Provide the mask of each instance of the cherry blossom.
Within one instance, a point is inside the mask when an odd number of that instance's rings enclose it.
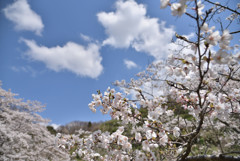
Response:
[[[208,36],[206,38],[207,43],[208,43],[215,46],[215,44],[216,46],[218,42],[221,38],[220,33],[219,35],[219,31],[216,31],[212,33]]]
[[[179,16],[183,15],[186,11],[186,9],[185,4],[181,3],[174,3],[171,5],[172,15],[175,16]]]
[[[166,8],[167,6],[168,4],[169,6],[169,1],[171,0],[160,0],[160,5],[161,3],[160,8]]]
[[[180,131],[179,133],[180,129],[178,127],[174,127],[173,131],[173,135],[176,137],[179,137],[180,135]]]
[[[232,35],[228,33],[230,32],[228,30],[224,30],[220,40],[219,45],[221,49],[226,49],[226,50],[230,49],[229,46],[231,38],[232,40]]]
[[[44,119],[39,115],[37,113],[42,111],[44,106],[40,103],[36,101],[27,101],[25,102],[21,99],[14,98],[18,94],[15,94],[10,91],[6,91],[0,87],[0,142],[1,146],[0,151],[0,160],[39,160],[46,161],[50,159],[53,160],[70,160],[69,156],[67,152],[58,148],[56,144],[55,137],[48,132],[46,126],[48,120]],[[57,137],[61,137],[58,134]]]
[[[229,62],[231,58],[230,59],[230,55],[225,51],[221,50],[219,50],[213,57],[214,62],[220,64],[225,64]]]
[[[237,43],[235,49],[231,46],[234,34],[238,34],[240,31],[231,31],[231,25],[236,24],[235,18],[231,19],[232,22],[227,25],[223,22],[219,22],[217,17],[226,12],[231,15],[235,15],[240,16],[238,10],[232,9],[219,3],[215,3],[208,0],[204,1],[197,1],[182,0],[178,1],[165,0],[161,0],[161,8],[166,8],[169,4],[173,16],[188,16],[192,21],[194,28],[191,32],[196,34],[192,37],[176,34],[176,40],[174,45],[178,45],[177,50],[169,50],[169,54],[167,60],[156,60],[146,68],[146,70],[137,74],[138,79],[132,79],[128,82],[124,80],[116,81],[114,85],[120,88],[120,93],[117,89],[109,88],[103,93],[99,91],[93,95],[93,101],[89,104],[89,108],[94,112],[99,109],[104,114],[109,114],[112,118],[121,122],[121,126],[113,133],[99,131],[91,133],[77,141],[70,144],[78,144],[78,149],[74,152],[86,160],[171,160],[175,161],[194,160],[199,160],[198,156],[189,156],[192,155],[202,155],[206,154],[222,156],[235,154],[240,144],[239,126],[240,104],[240,66],[239,64],[240,56]],[[104,153],[98,153],[97,148],[104,149]]]

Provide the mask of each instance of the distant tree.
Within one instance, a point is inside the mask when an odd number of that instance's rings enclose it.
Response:
[[[114,131],[118,131],[117,130],[121,125],[121,123],[117,120],[108,120],[110,121],[103,122],[100,126],[100,130],[104,132],[107,131],[111,133],[116,132]]]
[[[43,111],[43,106],[39,102],[35,101],[31,101],[23,102],[23,100],[15,98],[16,94],[14,94],[10,91],[6,91],[0,87],[0,160],[6,161],[19,160],[37,160],[42,161],[57,160],[61,160],[65,161],[70,159],[67,153],[59,149],[55,143],[55,136],[51,135],[44,124],[45,124],[49,121],[44,119],[36,113]]]
[[[89,130],[90,128],[91,130],[92,125],[91,121],[89,121],[87,126]]]
[[[51,134],[56,135],[57,133],[57,131],[51,126],[47,126],[47,129]]]
[[[94,131],[99,130],[100,126],[101,126],[102,122],[92,122],[88,121],[90,122],[78,121],[74,121],[72,122],[65,124],[67,125],[62,125],[55,130],[59,133],[66,134],[76,134],[79,130],[90,131]]]
[[[71,134],[70,133],[67,127],[63,125],[62,125],[58,127],[56,131],[59,133],[67,134]]]

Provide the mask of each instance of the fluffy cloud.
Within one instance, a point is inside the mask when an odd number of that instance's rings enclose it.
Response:
[[[124,63],[128,69],[137,68],[138,67],[136,63],[130,60],[125,59],[124,62]]]
[[[7,18],[11,21],[15,23],[15,29],[20,30],[26,30],[35,32],[37,35],[41,35],[41,33],[44,27],[41,17],[37,14],[31,9],[29,4],[28,4],[27,0],[17,0],[12,4],[7,6],[3,11],[6,17]]]
[[[26,53],[29,58],[33,60],[40,61],[46,64],[47,68],[48,68],[57,72],[59,71],[66,70],[70,71],[80,76],[85,76],[93,78],[97,78],[102,72],[103,68],[101,64],[102,58],[100,55],[99,51],[100,47],[97,45],[92,43],[90,44],[86,47],[80,45],[73,42],[69,42],[62,47],[58,46],[50,48],[43,46],[39,46],[34,42],[36,41],[23,39],[22,40],[29,48],[29,49]]]
[[[157,18],[151,18],[146,15],[146,7],[141,4],[137,4],[134,0],[130,0],[124,1],[120,0],[116,2],[116,11],[107,13],[103,12],[98,13],[97,16],[99,21],[104,27],[108,36],[108,37],[103,43],[103,45],[111,45],[117,48],[124,48],[133,47],[137,51],[145,52],[153,56],[157,59],[161,58],[166,57],[166,53],[168,52],[169,47],[169,43],[170,43],[175,32],[173,28],[169,28],[165,27],[165,22],[159,23]]]

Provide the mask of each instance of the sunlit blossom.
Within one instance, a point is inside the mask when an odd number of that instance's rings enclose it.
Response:
[[[180,16],[186,12],[186,8],[185,4],[178,3],[174,3],[171,5],[172,15],[175,16]]]

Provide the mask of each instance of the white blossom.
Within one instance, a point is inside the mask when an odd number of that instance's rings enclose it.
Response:
[[[171,5],[172,15],[175,16],[180,16],[186,12],[186,8],[185,4],[178,3],[174,3]]]
[[[206,38],[207,43],[208,43],[215,46],[215,44],[216,46],[218,42],[221,38],[220,33],[219,35],[219,31],[216,31],[212,33],[208,36]]]
[[[205,7],[204,4],[201,3],[201,0],[200,1],[199,0],[197,4],[198,8],[198,15],[202,15],[204,13],[202,11],[204,8]]]
[[[180,135],[180,129],[178,127],[174,127],[173,131],[173,135],[176,137],[179,137]]]
[[[213,56],[213,58],[214,62],[218,64],[226,64],[230,61],[230,57],[228,53],[226,51],[220,50]]]
[[[141,142],[142,138],[141,134],[139,133],[135,133],[135,140],[139,142]]]
[[[230,49],[229,44],[230,44],[230,40],[232,40],[232,36],[229,32],[228,30],[224,30],[219,43],[220,48],[223,49],[229,50]]]
[[[166,8],[169,3],[170,0],[160,0],[160,5],[161,3],[160,8]]]
[[[168,141],[168,136],[166,134],[162,136],[159,141],[160,145],[161,145],[165,146]]]
[[[142,149],[145,151],[150,151],[150,146],[148,141],[146,140],[142,142]]]

